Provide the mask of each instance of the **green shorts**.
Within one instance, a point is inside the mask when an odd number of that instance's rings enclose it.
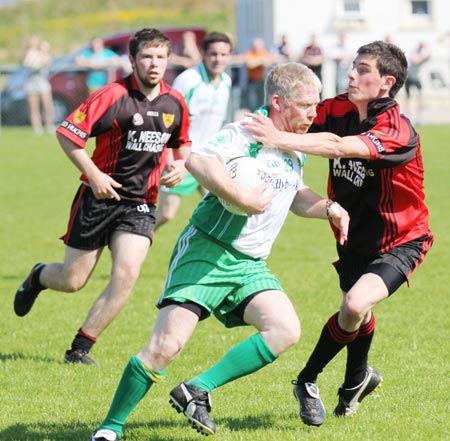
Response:
[[[170,194],[176,194],[182,196],[191,196],[200,185],[193,176],[189,173],[187,173],[184,179],[179,184],[174,187],[161,186],[160,190]]]
[[[193,303],[201,306],[205,312],[200,319],[205,319],[212,313],[227,327],[241,326],[245,324],[239,316],[232,313],[236,307],[247,298],[259,292],[270,290],[284,291],[279,281],[268,269],[264,260],[251,258],[215,240],[198,230],[189,224],[181,234],[176,244],[170,261],[167,279],[163,293],[156,306],[160,308],[167,303]]]

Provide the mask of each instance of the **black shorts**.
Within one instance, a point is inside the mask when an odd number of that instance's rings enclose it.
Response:
[[[391,249],[385,253],[379,253],[373,256],[362,255],[351,251],[337,243],[337,248],[339,259],[334,265],[339,276],[340,282],[340,287],[344,292],[348,292],[361,276],[368,273],[373,273],[379,275],[383,280],[387,288],[390,295],[398,289],[410,276],[423,260],[428,250],[430,249],[433,242],[433,237],[432,232],[412,241],[400,245]]]
[[[155,214],[156,208],[154,204],[142,204],[138,205],[119,202],[113,199],[96,199],[90,187],[82,183],[73,201],[67,232],[62,238],[65,244],[76,249],[91,250],[98,249],[110,244],[112,234],[116,231],[124,231],[147,237],[152,241],[155,223]]]

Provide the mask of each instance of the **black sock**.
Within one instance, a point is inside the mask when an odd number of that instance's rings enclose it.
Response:
[[[368,323],[360,327],[357,338],[352,342],[347,345],[347,361],[345,378],[344,383],[344,388],[352,388],[357,386],[365,380],[368,358],[368,354],[374,334],[375,322],[376,322],[373,313]]]
[[[358,334],[359,330],[351,333],[342,330],[338,324],[338,312],[331,317],[323,328],[321,335],[304,369],[299,374],[297,379],[301,382],[316,382],[318,376],[329,362],[337,355],[342,348],[355,339]]]
[[[39,277],[42,270],[45,266],[46,265],[42,265],[35,270],[34,269],[31,279],[31,284],[32,288],[39,290],[43,290],[48,288],[44,286],[40,283]]]
[[[89,352],[96,341],[96,338],[91,336],[87,333],[81,328],[80,328],[77,333],[72,343],[71,349],[70,349],[66,352],[72,352],[78,350],[83,351],[87,353]]]

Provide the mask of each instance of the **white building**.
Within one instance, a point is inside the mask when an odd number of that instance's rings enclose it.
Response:
[[[276,0],[235,0],[237,23],[238,52],[243,52],[249,49],[253,38],[262,36],[268,48],[275,48],[282,35],[286,35],[294,54],[300,55],[313,33],[317,35],[319,44],[323,50],[327,59],[323,66],[323,75],[324,97],[333,95],[335,90],[335,65],[331,60],[332,51],[337,44],[339,32],[344,31],[347,35],[348,44],[355,50],[361,45],[374,40],[385,40],[389,38],[408,54],[421,40],[427,44],[431,52],[431,59],[423,67],[421,74],[425,94],[435,95],[449,92],[450,82],[450,0]]]

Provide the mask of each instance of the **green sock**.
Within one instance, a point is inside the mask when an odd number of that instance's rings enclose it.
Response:
[[[124,371],[106,418],[98,429],[108,429],[112,430],[121,436],[123,427],[127,418],[154,383],[161,381],[166,371],[154,371],[144,366],[142,362],[134,355],[130,360]]]
[[[252,373],[272,362],[278,357],[267,345],[261,334],[256,334],[232,348],[219,362],[203,373],[187,382],[187,384],[197,387],[208,392],[231,381]]]

